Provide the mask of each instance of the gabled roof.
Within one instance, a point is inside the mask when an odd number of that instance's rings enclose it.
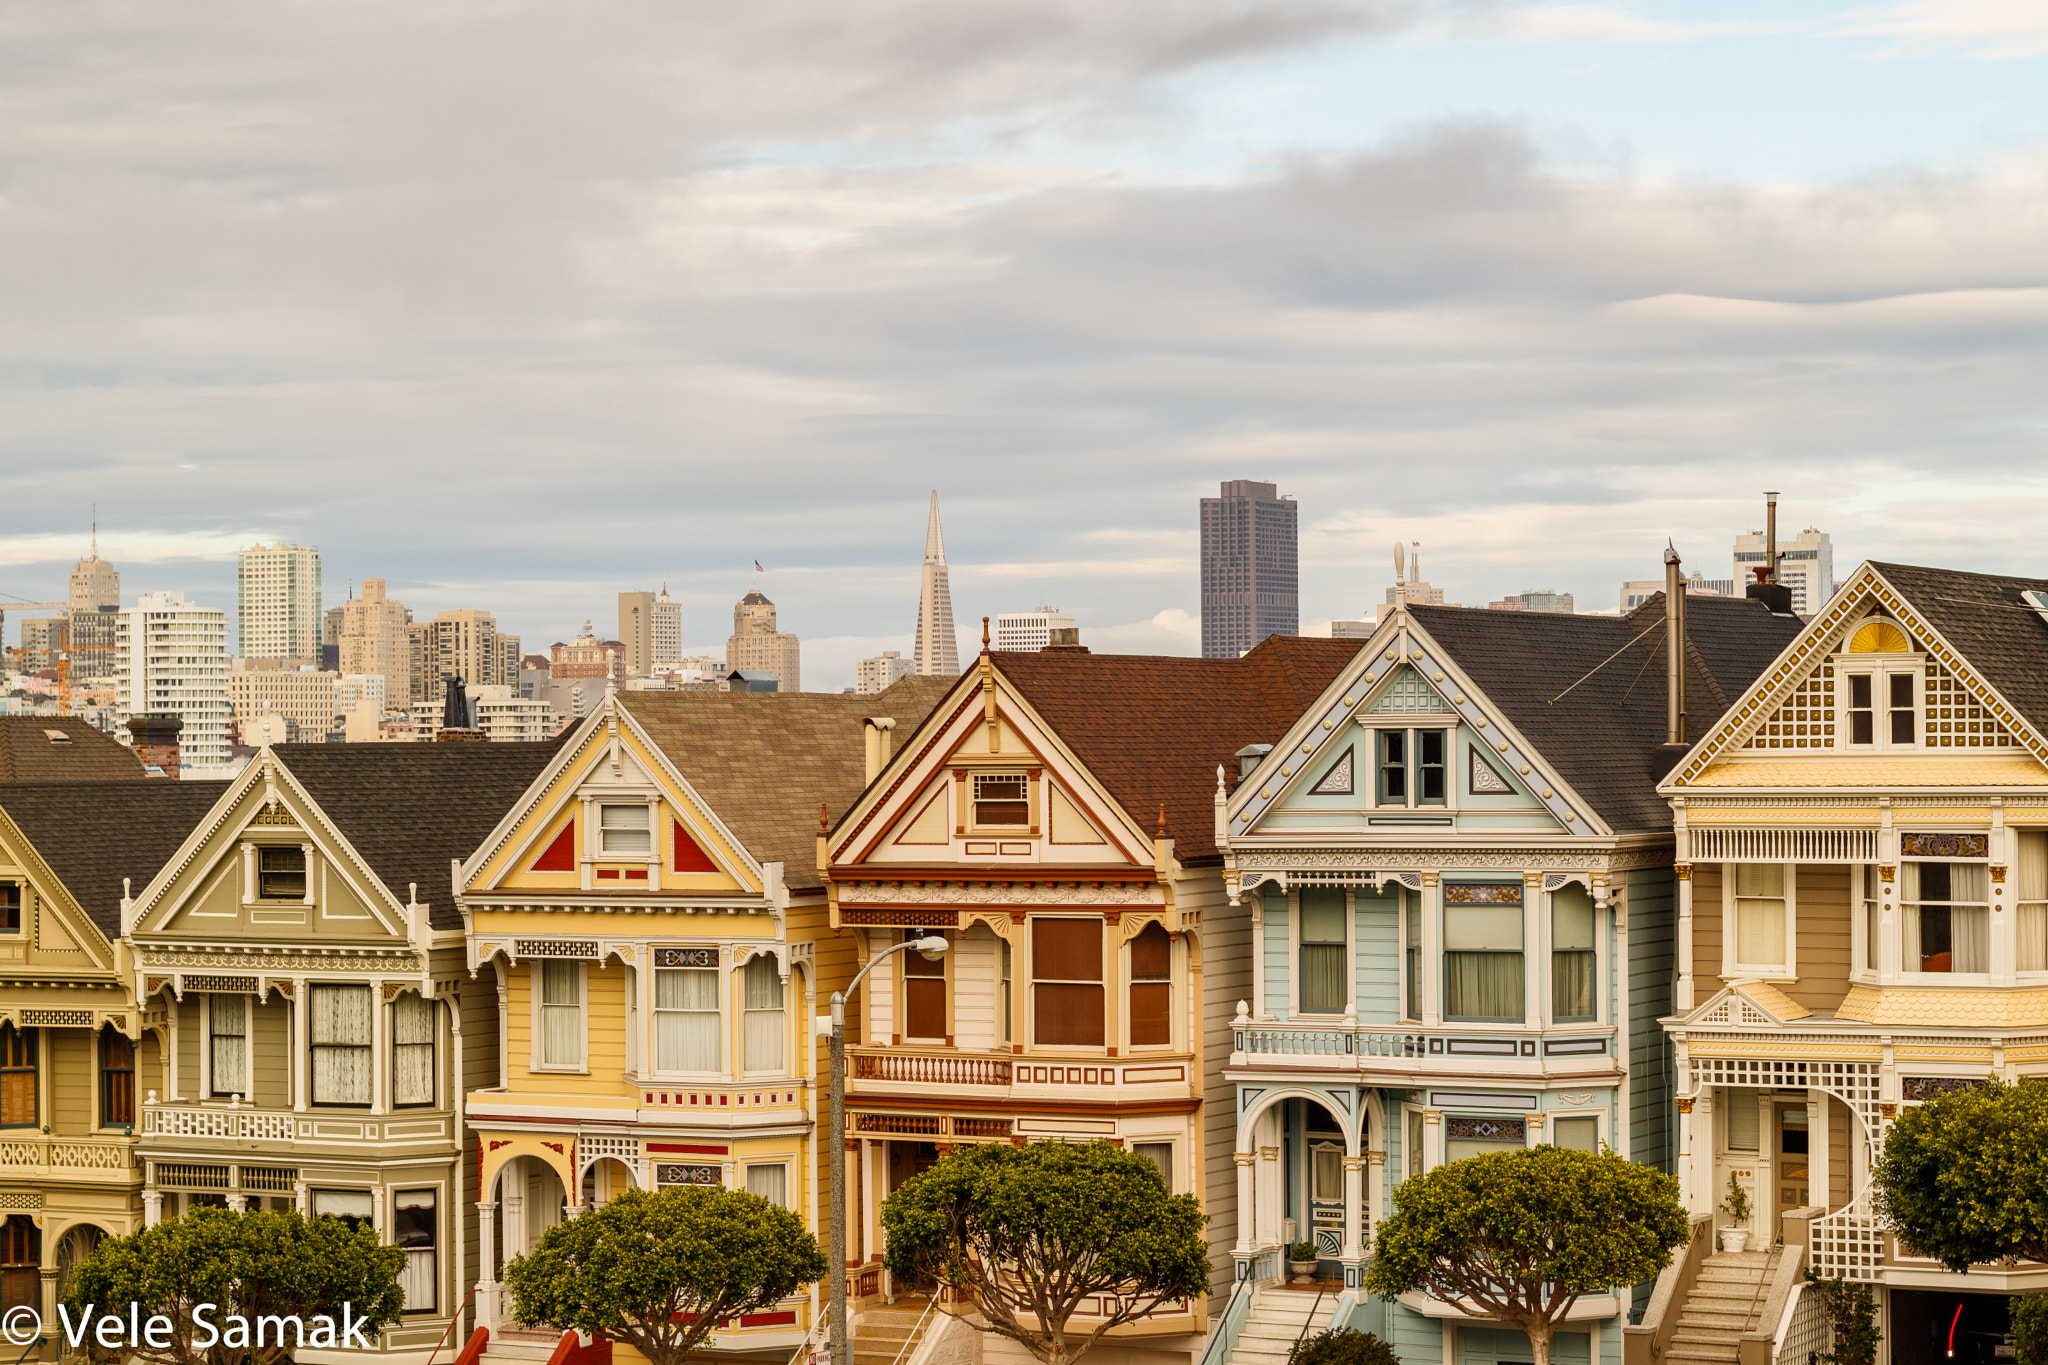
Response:
[[[370,866],[389,893],[403,904],[410,884],[416,884],[434,930],[463,928],[453,897],[450,862],[469,858],[554,756],[559,740],[541,743],[440,743],[282,744],[272,752]]]
[[[1873,561],[1870,567],[1897,590],[1958,653],[2039,732],[2048,732],[2048,624],[2019,596],[2023,590],[2048,591],[2048,580],[1992,575]]]
[[[1142,830],[1156,829],[1162,804],[1177,858],[1186,866],[1217,862],[1214,805],[1218,764],[1235,781],[1238,748],[1254,743],[1276,743],[1363,647],[1358,640],[1270,636],[1238,659],[1014,652],[991,652],[992,662]]]
[[[1666,738],[1664,598],[1660,592],[1623,617],[1491,610],[1412,604],[1407,609],[1416,625],[1448,653],[1471,681],[1557,773],[1615,832],[1669,828],[1671,810],[1656,788],[1668,764],[1658,753]],[[1774,615],[1755,600],[1688,595],[1686,603],[1688,739],[1700,738],[1798,634],[1802,623],[1795,617]]]
[[[0,806],[62,881],[74,899],[110,942],[121,935],[122,880],[127,877],[138,895],[172,857],[227,789],[228,782],[154,779],[0,786]]]
[[[137,754],[79,717],[0,716],[0,782],[38,783],[149,780],[149,776]],[[63,740],[52,739],[51,731],[65,735]]]
[[[618,692],[615,699],[759,862],[782,862],[785,887],[802,890],[823,885],[815,863],[820,803],[835,817],[846,810],[866,787],[863,718],[893,717],[900,745],[958,680],[939,677],[904,678],[879,694],[696,692]]]

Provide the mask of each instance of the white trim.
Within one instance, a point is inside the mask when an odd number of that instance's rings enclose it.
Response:
[[[1723,904],[1722,953],[1720,975],[1724,980],[1753,979],[1776,982],[1788,982],[1797,980],[1796,942],[1797,938],[1796,885],[1797,863],[1782,863],[1784,874],[1784,960],[1782,964],[1744,964],[1736,960],[1737,922],[1734,868],[1738,864],[1722,863],[1720,867]]]
[[[582,1024],[578,1034],[578,1060],[574,1065],[546,1062],[542,1004],[545,964],[566,959],[532,958],[520,964],[526,967],[529,984],[530,1021],[528,1072],[536,1074],[587,1074],[590,1025],[588,985],[588,962],[581,960],[569,960],[577,969],[578,1011]]]

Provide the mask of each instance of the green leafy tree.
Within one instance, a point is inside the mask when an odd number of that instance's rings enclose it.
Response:
[[[937,1282],[979,1309],[978,1329],[1014,1340],[1047,1365],[1066,1365],[1088,1351],[1107,1331],[1205,1291],[1209,1274],[1203,1216],[1193,1195],[1171,1195],[1152,1160],[1109,1143],[1070,1144],[1043,1142],[1020,1147],[992,1144],[959,1147],[888,1197],[882,1209],[889,1268],[898,1276]],[[1070,1333],[1069,1321],[1084,1301],[1114,1296],[1117,1312]]]
[[[129,1236],[104,1238],[73,1272],[61,1300],[65,1316],[56,1327],[83,1328],[79,1346],[103,1361],[118,1357],[161,1365],[270,1365],[290,1358],[303,1346],[361,1350],[376,1345],[376,1330],[399,1319],[404,1251],[381,1243],[370,1229],[330,1217],[308,1218],[295,1211],[238,1213],[203,1207]],[[162,1317],[162,1331],[142,1334],[132,1348],[127,1344],[131,1302],[138,1322]],[[120,1346],[108,1347],[95,1328],[109,1314],[121,1319]]]
[[[1874,1172],[1877,1209],[1907,1245],[1957,1273],[2009,1257],[2037,1261],[2048,1260],[2048,1084],[2030,1082],[2008,1085],[1992,1080],[1981,1088],[1947,1095],[1905,1110],[1889,1130]]]
[[[1810,1291],[1818,1296],[1831,1328],[1833,1348],[1816,1356],[1821,1365],[1875,1365],[1881,1335],[1877,1329],[1874,1293],[1869,1285],[1848,1281],[1839,1277],[1823,1278],[1809,1268],[1804,1275]]]
[[[1346,1328],[1302,1337],[1289,1352],[1288,1365],[1402,1365],[1392,1346],[1372,1333]]]
[[[1672,1177],[1613,1155],[1541,1146],[1450,1162],[1403,1182],[1393,1193],[1395,1212],[1381,1226],[1366,1283],[1370,1292],[1387,1297],[1418,1290],[1475,1316],[1496,1319],[1528,1333],[1536,1365],[1548,1365],[1555,1329],[1580,1297],[1645,1282],[1666,1267],[1691,1230]]]
[[[2048,1365],[2048,1295],[2034,1294],[2011,1299],[2011,1323],[2018,1365]]]
[[[629,1344],[655,1365],[678,1365],[722,1324],[776,1303],[825,1276],[828,1264],[816,1241],[794,1213],[750,1192],[690,1185],[651,1193],[630,1189],[596,1209],[579,1213],[547,1230],[532,1253],[512,1259],[503,1272],[519,1321],[602,1336]]]

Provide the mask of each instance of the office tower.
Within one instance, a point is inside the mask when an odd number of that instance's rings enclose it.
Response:
[[[625,666],[631,675],[646,677],[676,665],[681,656],[681,606],[671,601],[665,582],[658,593],[628,592],[618,594],[619,640],[624,647]]]
[[[72,683],[108,678],[115,674],[115,653],[120,594],[120,576],[111,563],[97,556],[96,528],[90,555],[75,562],[69,581],[70,618],[66,634]]]
[[[1791,590],[1793,612],[1808,616],[1818,611],[1834,593],[1831,535],[1809,527],[1793,539],[1778,541],[1778,582]],[[1756,581],[1755,570],[1764,566],[1768,555],[1767,534],[1759,530],[1739,534],[1734,541],[1733,566],[1737,593]]]
[[[1331,638],[1346,639],[1365,639],[1372,635],[1376,627],[1375,622],[1366,620],[1332,620],[1331,625]]]
[[[69,580],[69,603],[72,614],[97,611],[107,607],[118,608],[120,597],[120,576],[110,562],[101,559],[97,553],[95,530],[92,550],[89,556],[76,561]]]
[[[447,676],[460,677],[471,690],[480,686],[507,685],[517,691],[520,638],[499,633],[491,612],[467,609],[440,612],[432,621],[410,623],[407,627],[411,680],[410,703],[414,709],[440,704],[445,696]]]
[[[307,742],[323,742],[342,710],[337,674],[303,666],[292,666],[273,659],[238,659],[232,660],[229,681],[230,699],[234,717],[246,743],[250,742],[251,726],[259,717],[275,715],[290,723],[288,731],[274,738]]]
[[[778,631],[775,604],[757,589],[752,589],[735,604],[733,634],[729,639],[725,663],[728,671],[751,671],[771,673],[778,679],[780,693],[800,692],[800,652],[798,636]]]
[[[914,671],[921,676],[956,676],[959,671],[958,650],[950,597],[949,572],[946,560],[936,490],[931,493],[924,561],[921,571],[920,599],[913,649]],[[744,667],[728,658],[728,668]],[[784,690],[796,690],[794,686],[786,683]]]
[[[222,777],[227,775],[230,702],[225,612],[195,604],[178,592],[142,594],[134,607],[117,612],[116,712],[118,721],[172,715],[182,720],[179,742],[184,777]]]
[[[322,625],[320,556],[314,547],[279,544],[246,548],[238,554],[238,619],[237,657],[274,659],[317,663],[319,659]]]
[[[1489,609],[1504,610],[1550,612],[1564,614],[1574,614],[1574,599],[1571,593],[1559,593],[1547,589],[1516,594],[1488,603]]]
[[[856,660],[855,693],[861,695],[873,695],[878,694],[897,681],[912,674],[912,660],[902,658],[898,651],[884,651],[880,656]]]
[[[1222,481],[1219,497],[1200,500],[1202,655],[1209,658],[1236,658],[1270,635],[1298,634],[1298,552],[1297,507],[1292,499],[1278,495],[1276,484],[1245,480]]]
[[[343,674],[378,674],[384,678],[386,705],[408,706],[412,695],[411,649],[407,628],[411,615],[402,603],[388,599],[385,579],[364,579],[361,596],[345,604],[339,642],[339,672]]]
[[[1051,631],[1056,628],[1074,629],[1075,621],[1071,614],[1062,614],[1056,607],[1044,606],[1034,612],[997,614],[992,620],[992,650],[1007,652],[1034,652],[1042,650],[1051,642]]]

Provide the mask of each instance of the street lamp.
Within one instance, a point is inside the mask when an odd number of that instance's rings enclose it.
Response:
[[[830,1327],[829,1344],[831,1365],[852,1365],[848,1347],[846,1301],[847,1288],[846,1255],[847,1238],[844,1157],[846,1134],[844,1054],[845,998],[873,968],[896,953],[912,949],[929,961],[939,960],[950,946],[944,937],[934,934],[892,946],[866,964],[842,992],[831,995],[830,1093],[831,1131],[830,1180]]]

